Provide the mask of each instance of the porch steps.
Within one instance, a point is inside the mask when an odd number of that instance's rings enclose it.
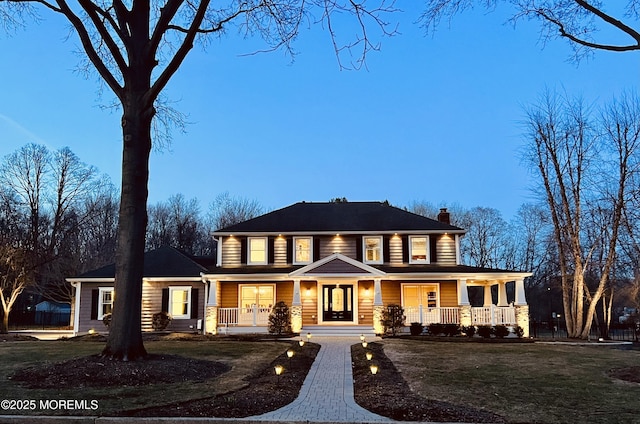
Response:
[[[363,334],[370,339],[376,336],[372,327],[354,326],[339,326],[317,325],[305,325],[300,332],[301,337],[310,332],[312,336],[327,337],[352,337],[357,338]]]

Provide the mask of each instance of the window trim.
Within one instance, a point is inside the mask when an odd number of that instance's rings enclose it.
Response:
[[[419,304],[428,309],[435,308],[440,308],[441,294],[441,289],[440,284],[436,283],[428,282],[418,282],[414,283],[401,283],[401,304],[404,308],[407,302],[404,300],[406,299],[405,292],[405,288],[410,287],[416,287],[418,291],[419,295]],[[427,299],[422,299],[421,293],[422,293],[421,289],[425,287],[433,290],[431,291],[435,293],[435,306],[429,306],[429,298],[427,293]],[[426,300],[426,303],[422,302]]]
[[[268,237],[247,237],[247,265],[264,265],[268,264],[269,253],[268,252],[269,246]],[[252,248],[251,250],[252,240],[263,240],[265,248],[264,249],[264,261],[252,261],[251,256]]]
[[[238,307],[242,310],[246,307],[242,303],[242,291],[243,287],[251,287],[259,291],[260,287],[269,287],[272,289],[273,297],[272,302],[269,309],[273,308],[277,302],[276,288],[276,284],[264,283],[257,282],[255,283],[244,283],[238,284]],[[258,303],[253,304],[254,305],[259,308],[261,307]],[[258,298],[258,294],[256,291],[256,301]]]
[[[168,312],[171,315],[172,319],[191,319],[192,297],[192,286],[169,286]],[[174,293],[178,291],[187,291],[187,310],[185,314],[175,315],[172,313],[173,301]]]
[[[429,235],[415,235],[413,236],[409,236],[408,242],[409,244],[409,255],[408,259],[410,264],[430,264],[430,239]],[[425,259],[413,259],[413,245],[412,240],[417,238],[425,239]]]
[[[105,304],[104,301],[104,293],[109,292],[111,293],[111,308],[113,311],[113,304],[115,296],[115,291],[114,287],[99,287],[97,313],[97,320],[103,320],[104,316],[108,314],[103,313]]]
[[[384,262],[383,251],[384,250],[383,245],[384,241],[383,240],[383,236],[362,236],[362,255],[363,263],[368,264],[381,264]],[[378,239],[379,260],[367,260],[367,249],[366,240],[368,239]]]
[[[313,248],[313,236],[301,236],[299,237],[293,237],[293,264],[297,265],[298,264],[309,264],[313,262],[314,253]],[[309,260],[305,261],[299,261],[295,258],[297,258],[297,240],[304,239],[309,240]]]

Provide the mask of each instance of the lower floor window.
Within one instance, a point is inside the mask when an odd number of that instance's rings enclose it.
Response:
[[[438,306],[437,286],[433,285],[403,285],[403,306],[408,307],[417,307],[421,305],[424,307],[434,308]]]
[[[169,312],[173,319],[185,319],[190,317],[191,313],[191,287],[169,287]]]
[[[113,309],[114,291],[113,287],[99,287],[98,308],[98,314],[97,319],[102,320],[105,315],[111,314]]]
[[[275,287],[272,285],[240,285],[240,306],[243,308],[251,308],[255,306],[262,308],[271,308],[275,302]]]

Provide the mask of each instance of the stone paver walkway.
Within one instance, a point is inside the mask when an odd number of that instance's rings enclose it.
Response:
[[[284,422],[291,421],[326,422],[392,422],[392,420],[373,413],[359,406],[354,399],[353,381],[350,346],[358,342],[357,338],[345,337],[314,337],[313,342],[321,344],[321,348],[304,382],[297,399],[289,405],[274,411],[250,418],[251,420]]]

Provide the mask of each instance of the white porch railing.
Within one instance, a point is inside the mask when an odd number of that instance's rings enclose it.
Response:
[[[513,306],[504,307],[500,307],[493,305],[486,307],[476,307],[472,308],[472,325],[489,325],[493,326],[498,325],[509,325],[516,324],[515,309]]]
[[[270,307],[264,307],[252,306],[254,307],[242,308],[218,308],[218,326],[266,326],[268,323],[268,318],[272,308]]]
[[[418,322],[427,325],[434,323],[451,324],[459,324],[460,320],[459,311],[461,310],[457,307],[440,307],[430,308],[421,305],[416,307],[404,307],[405,318],[406,323]]]
[[[427,325],[434,323],[449,324],[460,324],[460,307],[442,307],[430,308],[421,305],[414,307],[405,307],[404,310],[407,325],[413,322],[418,322]],[[492,305],[488,307],[475,307],[471,308],[472,320],[472,325],[512,325],[516,324],[515,310],[514,306],[502,307]]]

